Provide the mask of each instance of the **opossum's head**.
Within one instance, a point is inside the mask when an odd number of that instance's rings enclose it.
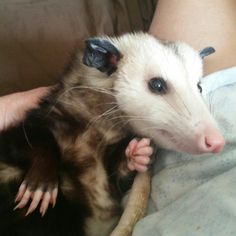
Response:
[[[203,101],[199,85],[199,82],[202,76],[202,55],[209,52],[204,51],[200,54],[189,46],[183,43],[168,43],[159,41],[155,38],[147,34],[139,33],[141,34],[128,34],[118,38],[104,38],[93,45],[94,47],[98,46],[99,50],[98,55],[89,53],[92,58],[84,63],[90,65],[96,63],[96,69],[107,73],[107,79],[113,81],[113,89],[120,109],[126,113],[131,126],[141,135],[150,137],[160,146],[169,149],[196,154],[212,152],[215,153],[220,152],[224,146],[224,140],[218,130],[215,122]],[[101,45],[105,42],[106,45],[101,49]],[[93,47],[89,49],[93,51]]]

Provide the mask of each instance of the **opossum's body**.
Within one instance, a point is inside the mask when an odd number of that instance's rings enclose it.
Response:
[[[0,175],[1,188],[0,229],[5,228],[2,235],[83,235],[88,231],[87,235],[107,235],[118,218],[121,212],[119,203],[122,192],[122,181],[129,177],[124,156],[124,150],[130,140],[127,128],[123,130],[122,120],[113,120],[114,117],[122,115],[118,112],[102,117],[103,113],[107,111],[112,107],[113,97],[102,92],[88,89],[74,89],[70,91],[63,91],[60,87],[59,92],[52,92],[52,95],[43,102],[40,109],[32,111],[23,124],[10,129],[1,134],[1,146],[0,157],[3,165]],[[50,209],[42,219],[37,212],[25,218],[26,210],[17,210],[13,212],[14,206],[14,200],[19,186],[23,179],[30,184],[33,190],[39,186],[41,188],[54,187],[57,183],[59,177],[59,198],[54,209]]]
[[[73,65],[65,75],[61,82],[41,104],[39,109],[33,110],[22,124],[18,124],[2,133],[0,137],[0,235],[108,235],[120,215],[120,199],[123,193],[123,186],[128,184],[133,175],[126,166],[125,149],[134,134],[148,136],[161,146],[166,148],[193,153],[216,152],[220,151],[224,145],[223,140],[216,128],[213,120],[201,99],[197,86],[202,74],[202,64],[200,56],[191,48],[184,44],[162,43],[148,34],[139,34],[125,35],[119,38],[104,38],[89,45],[84,58],[84,63],[96,68],[89,68],[81,63],[82,58],[80,54],[76,56]],[[39,186],[52,189],[57,185],[59,179],[59,195],[55,208],[49,210],[43,219],[37,212],[25,217],[26,210],[12,211],[14,204],[14,197],[21,182],[26,180],[33,189]],[[105,41],[105,47],[100,47]],[[101,66],[101,60],[106,63]]]

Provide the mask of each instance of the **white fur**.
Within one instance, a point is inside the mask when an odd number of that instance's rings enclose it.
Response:
[[[130,116],[130,123],[141,135],[150,137],[159,145],[166,148],[181,151],[192,153],[198,153],[209,152],[204,147],[206,137],[209,136],[217,138],[221,138],[215,123],[203,101],[197,85],[202,76],[202,61],[197,51],[183,43],[173,43],[168,45],[147,34],[140,33],[138,34],[128,34],[116,39],[111,39],[113,44],[119,49],[123,56],[118,65],[118,70],[113,76],[117,77],[114,88],[117,93],[116,96],[118,103],[124,112]],[[161,77],[167,82],[168,88],[168,92],[162,96],[151,92],[148,88],[148,81],[154,77]]]

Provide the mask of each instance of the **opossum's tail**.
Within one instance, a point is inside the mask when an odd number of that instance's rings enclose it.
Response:
[[[130,236],[136,223],[143,217],[146,211],[151,185],[151,173],[149,170],[148,172],[142,173],[138,173],[135,178],[132,187],[128,200],[127,204],[123,213],[117,225],[113,231],[110,236]]]

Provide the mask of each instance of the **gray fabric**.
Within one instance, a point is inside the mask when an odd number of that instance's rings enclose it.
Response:
[[[202,80],[203,94],[207,103],[218,123],[223,135],[226,139],[226,145],[222,153],[214,155],[212,154],[197,156],[183,154],[167,151],[162,151],[159,155],[156,162],[152,184],[151,200],[153,205],[152,214],[146,217],[138,223],[133,234],[134,236],[149,235],[147,236],[158,235],[174,236],[211,235],[218,236],[236,235],[236,132],[236,67],[212,74]]]

